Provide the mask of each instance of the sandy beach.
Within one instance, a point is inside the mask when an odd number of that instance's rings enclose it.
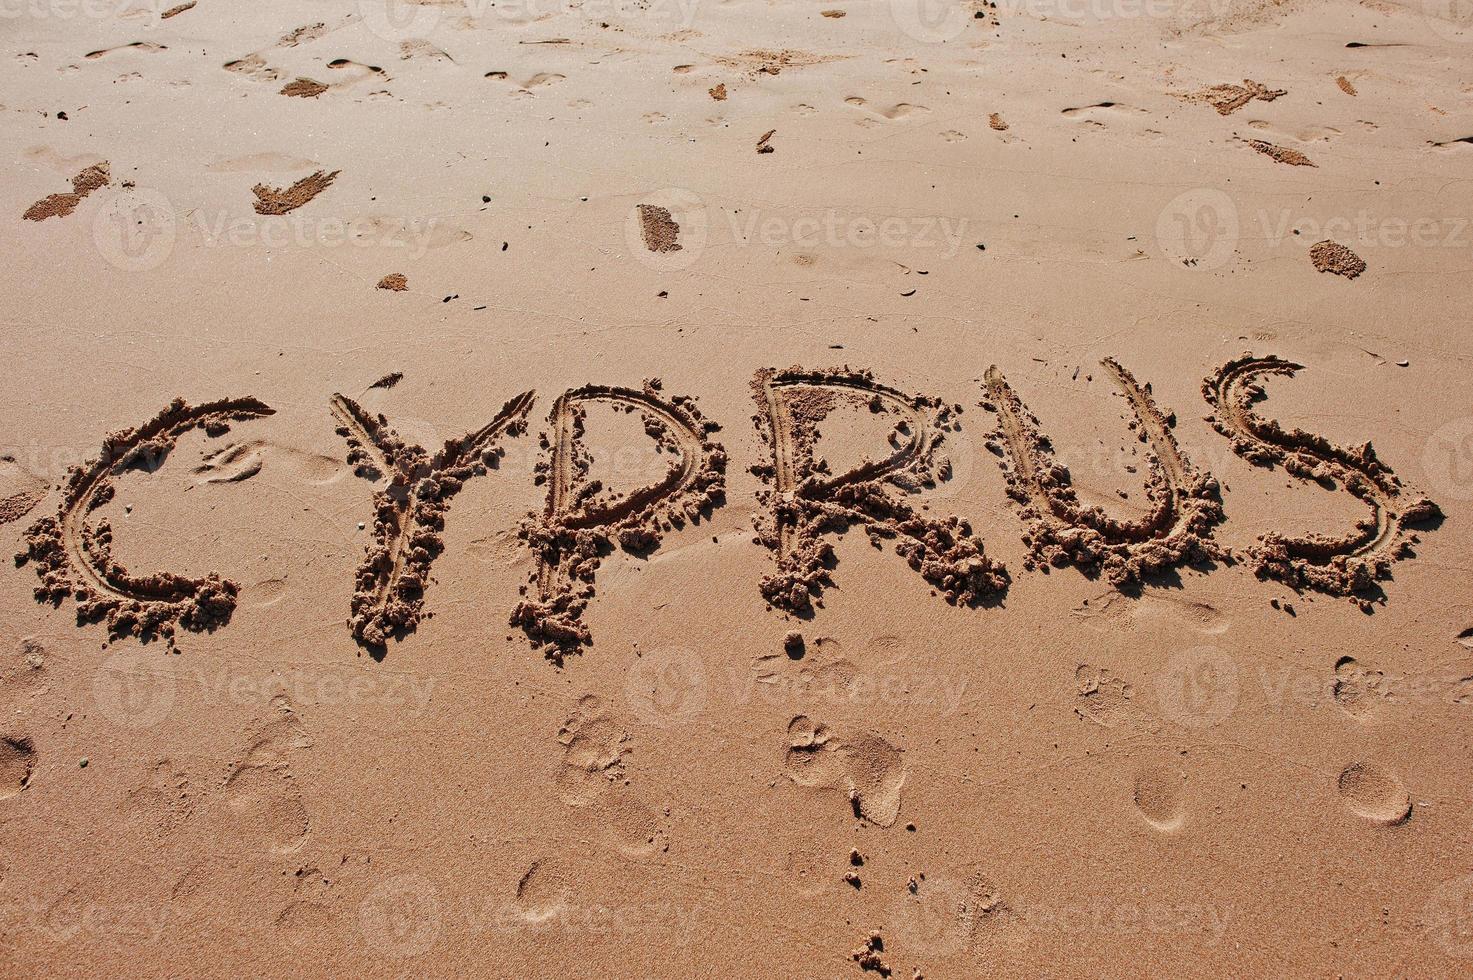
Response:
[[[1473,498],[1473,23],[1467,3],[1371,0],[424,0],[148,4],[131,0],[13,0],[0,8],[5,291],[0,425],[0,689],[0,971],[9,976],[969,977],[984,976],[1457,976],[1473,970],[1473,604],[1468,594]]]

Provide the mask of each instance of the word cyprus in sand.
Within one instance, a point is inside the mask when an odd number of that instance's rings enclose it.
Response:
[[[813,615],[835,568],[833,538],[860,526],[877,548],[889,540],[900,558],[949,603],[972,607],[1010,587],[1009,572],[957,516],[932,517],[910,501],[950,478],[948,437],[958,429],[961,406],[887,387],[865,370],[761,369],[750,385],[759,410],[753,418],[771,456],[750,468],[763,482],[755,542],[773,552],[776,567],[759,585],[770,606],[787,614]],[[533,478],[547,489],[546,505],[520,527],[535,567],[509,619],[553,662],[594,641],[583,617],[595,594],[595,573],[615,546],[641,557],[724,503],[727,454],[691,396],[664,394],[654,379],[639,390],[591,384],[564,392],[554,403]],[[1147,448],[1147,514],[1123,520],[1081,503],[1041,426],[994,366],[985,375],[983,406],[997,416],[997,428],[986,445],[1002,462],[1010,496],[1019,504],[1030,554],[1024,569],[1071,566],[1125,590],[1182,565],[1232,558],[1211,536],[1225,517],[1216,478],[1193,467],[1173,438],[1174,415],[1158,409],[1150,389],[1112,358],[1103,363],[1134,416],[1128,427]],[[181,435],[196,428],[218,437],[234,423],[274,414],[255,398],[240,398],[192,407],[178,399],[147,424],[107,436],[99,458],[71,472],[56,516],[40,519],[28,531],[16,565],[33,564],[41,581],[35,597],[53,603],[75,597],[78,622],[106,620],[111,635],[173,636],[176,628],[210,630],[229,621],[239,587],[215,573],[192,579],[167,572],[133,574],[112,557],[112,526],[87,518],[113,498],[113,479],[134,469],[158,470]],[[1429,499],[1407,489],[1368,445],[1346,448],[1258,415],[1266,376],[1292,377],[1303,367],[1275,357],[1244,356],[1221,367],[1203,386],[1212,424],[1246,460],[1350,493],[1370,507],[1370,514],[1342,536],[1265,534],[1244,555],[1259,576],[1370,607],[1395,562],[1412,556],[1416,525],[1433,525],[1440,512]],[[487,425],[431,451],[403,442],[383,415],[371,415],[343,394],[329,402],[357,475],[375,481],[373,538],[358,569],[348,622],[353,637],[372,649],[410,634],[426,618],[425,593],[451,501],[468,480],[501,466],[500,439],[524,435],[535,392],[514,396]],[[650,484],[620,493],[596,478],[585,435],[589,407],[596,405],[637,417],[666,467]],[[821,427],[842,412],[884,421],[883,449],[839,474],[817,451]]]

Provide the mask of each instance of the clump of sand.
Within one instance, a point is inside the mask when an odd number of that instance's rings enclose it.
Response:
[[[1366,271],[1367,265],[1358,255],[1348,248],[1328,239],[1311,246],[1310,257],[1317,271],[1333,273],[1353,280]]]
[[[683,248],[678,241],[680,227],[667,208],[655,205],[640,204],[638,207],[641,223],[642,236],[647,249],[652,252],[663,253],[678,251]]]
[[[1277,145],[1261,140],[1247,140],[1249,146],[1279,163],[1294,166],[1317,167],[1309,158],[1299,151]]]
[[[376,288],[383,290],[400,292],[408,290],[408,282],[407,278],[404,274],[395,272],[388,274],[381,278],[377,284]]]
[[[280,90],[279,94],[290,97],[307,98],[315,98],[328,91],[328,86],[309,78],[299,77],[288,83]]]

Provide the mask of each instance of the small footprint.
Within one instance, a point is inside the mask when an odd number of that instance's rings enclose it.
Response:
[[[1351,716],[1360,719],[1369,714],[1386,695],[1383,685],[1384,676],[1381,671],[1369,669],[1350,656],[1345,656],[1336,661],[1334,668],[1334,680],[1331,685],[1332,695],[1337,706]]]
[[[255,733],[243,757],[233,765],[224,787],[225,821],[233,839],[280,854],[291,853],[300,847],[310,831],[310,817],[301,792],[296,783],[290,764],[290,752],[310,746],[305,730],[284,696],[277,695],[271,703],[272,716]]]
[[[1133,798],[1135,805],[1149,824],[1160,831],[1171,832],[1181,828],[1184,819],[1182,797],[1183,777],[1165,768],[1149,768],[1138,773],[1134,781]]]
[[[1391,826],[1402,824],[1411,816],[1412,804],[1406,788],[1395,774],[1377,765],[1357,762],[1346,767],[1340,774],[1337,781],[1338,792],[1344,805],[1353,813],[1376,824]]]
[[[166,757],[153,765],[142,782],[125,795],[120,806],[123,821],[148,832],[151,837],[162,837],[190,819],[194,809],[194,794],[187,775]]]
[[[625,758],[629,751],[628,734],[609,718],[601,699],[591,695],[582,698],[559,731],[557,740],[565,749],[556,779],[559,795],[567,805],[593,813],[614,840],[616,848],[627,857],[635,858],[647,856],[667,846],[659,815],[647,804],[634,786],[625,766]]]
[[[899,814],[906,773],[901,751],[876,734],[862,733],[854,738],[841,740],[824,725],[800,714],[789,723],[785,771],[788,777],[798,785],[846,790],[855,815],[879,826],[892,826]]]
[[[931,112],[927,106],[905,103],[901,103],[885,108],[871,108],[867,100],[858,96],[851,96],[844,100],[846,104],[869,112],[888,120],[894,120],[904,118],[913,114]]]
[[[536,925],[554,920],[566,907],[571,885],[557,865],[547,859],[539,858],[533,862],[517,882],[514,894],[515,907],[519,918],[528,925]]]
[[[36,755],[32,742],[27,736],[0,736],[0,799],[7,799],[17,796],[29,785],[35,769]]]
[[[86,54],[85,58],[89,60],[96,60],[117,52],[132,50],[136,50],[148,53],[156,53],[168,49],[165,45],[148,42],[137,41],[111,48],[96,50]]]
[[[1129,707],[1134,692],[1132,686],[1105,669],[1083,664],[1076,669],[1075,680],[1077,686],[1075,712],[1078,717],[1104,727],[1112,727]]]

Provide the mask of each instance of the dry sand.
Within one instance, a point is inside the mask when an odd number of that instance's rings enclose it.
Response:
[[[6,385],[0,395],[0,544],[18,557],[0,578],[0,974],[739,977],[1469,974],[1473,964],[1473,614],[1463,557],[1473,546],[1473,406],[1467,314],[1473,306],[1473,30],[1465,6],[1380,0],[1108,0],[867,4],[428,2],[36,3],[6,7],[1,71]]]

